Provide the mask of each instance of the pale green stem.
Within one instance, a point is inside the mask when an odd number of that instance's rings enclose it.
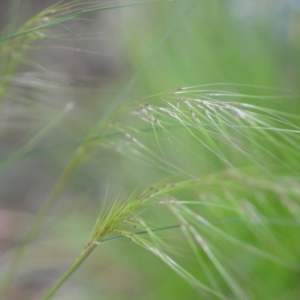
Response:
[[[81,153],[76,153],[73,157],[60,176],[57,182],[50,195],[47,199],[42,208],[34,220],[29,229],[24,239],[21,244],[18,248],[10,265],[1,284],[0,289],[0,299],[2,299],[7,290],[10,286],[19,268],[20,263],[22,260],[30,243],[34,238],[38,232],[39,228],[45,219],[51,208],[55,204],[56,200],[62,189],[76,165],[80,162],[81,158]]]
[[[52,287],[42,299],[42,300],[46,300],[51,299],[51,298],[64,283],[77,269],[85,260],[91,253],[95,248],[97,245],[96,243],[92,243],[91,245],[84,249],[78,257],[73,264],[64,274]]]
[[[91,138],[93,138],[95,134],[97,134],[98,130],[103,127],[108,120],[114,113],[117,109],[121,102],[129,92],[133,86],[137,81],[139,77],[144,70],[154,58],[158,52],[164,44],[172,34],[177,27],[181,21],[191,10],[194,6],[198,0],[192,0],[187,6],[164,35],[162,37],[152,51],[143,62],[139,68],[130,79],[129,81],[117,96],[115,100],[113,101],[111,106],[107,109],[105,114],[103,116],[100,121],[95,128],[91,133]]]
[[[1,37],[0,38],[0,43],[4,42],[23,35],[36,31],[40,30],[53,25],[58,24],[64,21],[72,19],[81,15],[84,14],[92,12],[107,10],[125,7],[135,6],[158,1],[159,0],[149,0],[147,1],[139,2],[135,3],[131,3],[122,5],[115,5],[102,7],[86,9],[81,10],[65,16],[60,18],[53,19],[48,22],[41,25],[30,28],[7,36]]]

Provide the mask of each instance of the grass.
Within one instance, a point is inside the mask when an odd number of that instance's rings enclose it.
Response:
[[[29,274],[34,273],[26,283],[36,282],[35,269],[44,274],[54,273],[42,288],[29,297],[39,299],[71,299],[73,288],[85,299],[248,299],[296,299],[300,293],[297,282],[299,274],[298,236],[299,224],[299,128],[297,86],[298,71],[296,66],[279,64],[280,53],[286,49],[294,55],[285,59],[297,61],[298,51],[282,37],[272,38],[272,19],[265,24],[241,22],[233,7],[220,1],[176,1],[171,3],[164,1],[132,3],[61,1],[33,16],[21,26],[17,18],[20,7],[16,0],[12,11],[16,17],[4,29],[0,38],[1,94],[4,122],[9,128],[9,112],[14,106],[19,107],[11,118],[27,121],[18,130],[26,131],[1,160],[2,181],[14,167],[21,171],[23,160],[43,158],[43,166],[56,182],[50,192],[41,187],[45,203],[39,206],[40,196],[33,199],[35,215],[18,245],[10,247],[3,255],[11,260],[2,274],[1,296],[9,299]],[[47,65],[46,56],[42,63],[30,56],[31,51],[47,51],[42,42],[79,41],[81,37],[68,21],[101,11],[116,11],[122,25],[119,34],[132,74],[123,73],[118,82],[108,82],[100,101],[89,85],[72,84],[73,80]],[[91,98],[94,106],[82,109],[84,102],[76,99],[75,94],[83,95],[83,99]],[[281,74],[285,67],[294,78],[291,82]],[[78,48],[80,53],[91,54],[91,50]],[[262,3],[259,17],[266,18]],[[60,261],[59,256],[68,257],[68,263]],[[57,103],[54,98],[63,99],[62,103]],[[124,282],[125,287],[114,287]],[[8,133],[11,139],[18,139]],[[125,276],[132,269],[131,276]]]

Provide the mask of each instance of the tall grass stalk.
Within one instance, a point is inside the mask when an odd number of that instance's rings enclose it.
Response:
[[[3,73],[8,78],[15,73],[18,65],[24,58],[23,52],[24,46],[34,42],[45,35],[39,31],[52,25],[59,24],[67,20],[73,19],[83,14],[103,10],[138,5],[157,1],[155,0],[133,3],[122,5],[102,6],[98,7],[98,5],[93,3],[85,5],[85,9],[82,9],[83,3],[76,1],[65,3],[61,1],[38,14],[27,22],[15,33],[9,34],[0,38],[0,43],[3,43],[2,51],[0,51],[0,57],[4,57],[2,62],[9,61],[8,66],[4,66]],[[113,104],[96,127],[87,137],[81,146],[80,145],[68,164],[63,171],[51,193],[44,205],[29,229],[27,234],[17,252],[1,286],[0,295],[3,295],[15,276],[20,263],[25,253],[27,246],[35,236],[50,210],[56,202],[57,198],[73,170],[82,160],[86,158],[86,149],[90,148],[90,142],[94,143],[94,136],[106,123],[114,112],[120,102],[129,91],[141,72],[153,58],[164,42],[174,30],[179,22],[191,9],[196,1],[192,1],[187,7],[170,29],[162,38],[148,58],[141,67],[135,74],[117,98],[113,102]],[[3,99],[8,90],[9,84],[9,80],[5,80],[1,86],[1,90],[0,99]],[[84,259],[88,256],[92,249],[83,253],[75,264],[75,269],[79,266]],[[15,56],[11,61],[7,57],[8,53],[11,57],[11,52],[18,53],[18,60]],[[70,271],[64,280],[66,280],[74,271]],[[24,153],[24,149],[20,149],[17,153]],[[16,158],[11,157],[7,162]],[[10,45],[13,39],[12,48]],[[77,6],[81,7],[78,10]]]
[[[271,145],[289,150],[287,154],[289,159],[297,161],[298,153],[293,147],[298,143],[299,129],[272,111],[242,102],[220,101],[219,96],[228,97],[227,93],[203,90],[198,87],[157,95],[133,106],[139,106],[138,111],[128,107],[120,110],[121,114],[127,113],[136,116],[141,122],[152,126],[143,128],[137,123],[133,127],[123,124],[114,124],[114,129],[123,133],[125,140],[107,140],[106,146],[116,150],[131,159],[140,161],[145,168],[150,165],[181,178],[190,178],[174,182],[168,180],[168,184],[157,184],[148,188],[141,194],[126,200],[124,205],[119,198],[107,213],[102,209],[89,242],[71,267],[52,288],[44,299],[49,299],[97,246],[108,233],[116,233],[128,238],[156,255],[198,290],[215,296],[220,299],[228,299],[227,295],[200,281],[167,253],[168,244],[156,235],[152,225],[147,225],[147,220],[140,216],[149,207],[157,206],[167,206],[180,225],[182,232],[200,265],[209,273],[211,278],[221,276],[235,299],[250,299],[241,285],[234,269],[224,263],[224,253],[217,250],[219,243],[237,251],[243,251],[281,266],[292,272],[298,273],[291,260],[283,255],[286,249],[282,246],[278,236],[273,235],[271,227],[278,221],[291,221],[294,226],[298,226],[298,214],[291,207],[298,206],[297,201],[300,191],[296,184],[297,176],[286,177],[285,172],[296,174],[297,170],[292,165],[284,163],[283,157],[278,158],[266,147],[260,147],[260,137],[271,141]],[[193,150],[187,143],[196,142],[203,151],[209,151],[222,166],[220,171],[209,172],[208,175],[200,176],[187,171],[168,158],[169,153],[160,153],[168,148],[161,145],[164,137],[168,139],[178,152],[181,146]],[[231,215],[222,222],[236,221],[246,231],[254,233],[253,245],[235,237],[213,223],[217,220],[222,221],[221,215]],[[173,196],[180,189],[187,195],[192,191],[200,194],[196,198],[178,199]],[[272,193],[278,201],[274,212],[269,216],[270,206],[267,193]],[[226,151],[231,151],[237,156],[229,161]],[[137,228],[148,234],[146,238],[135,232]],[[245,195],[252,191],[254,195],[249,194],[246,199],[240,200],[240,194]],[[184,131],[185,145],[181,140],[180,131]],[[212,201],[206,191],[218,197]],[[279,216],[285,211],[288,215],[286,219]],[[281,180],[285,181],[284,187],[277,184]],[[208,262],[203,262],[203,254],[207,257]],[[277,172],[275,165],[279,162],[280,167]],[[273,167],[268,160],[276,162]],[[150,131],[153,141],[149,142]],[[200,153],[197,160],[203,160]],[[204,160],[203,166],[210,163]],[[204,251],[199,254],[199,247]],[[278,141],[284,139],[284,144]],[[180,157],[180,152],[174,157]]]

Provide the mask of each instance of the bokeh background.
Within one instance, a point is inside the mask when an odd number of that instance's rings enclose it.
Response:
[[[262,96],[275,95],[281,98],[253,98],[246,100],[254,104],[298,115],[300,111],[300,102],[297,96],[300,92],[300,6],[298,1],[215,0],[199,2],[179,20],[190,1],[164,1],[83,14],[77,18],[44,29],[45,38],[26,46],[26,55],[11,78],[11,85],[0,110],[0,144],[1,158],[0,191],[0,232],[1,270],[3,270],[30,223],[54,185],[60,173],[80,143],[134,77],[135,82],[122,97],[123,104],[151,95],[184,87],[214,84],[213,90],[224,89],[224,84],[231,84],[235,92]],[[97,156],[76,168],[36,241],[31,245],[15,284],[6,299],[39,299],[44,292],[70,265],[87,242],[103,198],[112,199],[123,189],[146,187],[166,174],[155,171],[149,171],[107,148],[103,148]],[[104,244],[95,252],[61,289],[54,299],[181,299],[202,299],[196,291],[150,253],[125,239]],[[56,1],[0,1],[0,24],[2,28],[13,21],[16,28],[29,18]],[[37,146],[19,157],[13,155],[38,132],[58,116],[70,101],[74,107],[49,133]],[[300,292],[294,289],[299,278],[293,277],[294,283],[282,283],[278,299],[297,299]],[[261,291],[252,299],[269,299],[275,285],[285,280],[279,277],[267,283],[265,294]],[[182,241],[175,230],[162,233],[167,238]],[[99,1],[101,6],[128,3],[124,1]],[[179,253],[191,265],[195,264],[188,252]],[[200,163],[193,166],[195,172],[201,168]],[[259,272],[269,272],[267,266]]]

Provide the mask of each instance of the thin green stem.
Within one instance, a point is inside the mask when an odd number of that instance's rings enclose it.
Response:
[[[145,1],[141,2],[119,5],[92,8],[88,9],[84,9],[70,14],[60,18],[53,19],[53,20],[43,24],[24,30],[21,31],[11,35],[0,38],[0,43],[16,38],[20,36],[40,30],[45,28],[74,18],[87,13],[99,11],[112,9],[126,7],[135,6],[153,2],[157,2],[159,0],[148,0],[150,1]]]
[[[56,184],[51,193],[44,204],[42,208],[35,218],[28,231],[23,241],[20,245],[16,252],[2,283],[0,287],[0,298],[2,298],[11,284],[18,271],[21,262],[31,241],[35,238],[41,225],[44,221],[48,214],[50,210],[55,203],[66,182],[67,181],[76,165],[81,161],[81,153],[76,153],[70,161],[61,174]]]
[[[97,125],[94,131],[91,132],[91,137],[93,137],[98,131],[100,129],[105,125],[107,121],[116,111],[121,102],[129,92],[138,79],[141,74],[153,59],[164,44],[172,34],[175,30],[181,21],[191,10],[194,6],[198,0],[194,0],[190,2],[168,30],[159,41],[155,47],[152,51],[143,62],[139,68],[134,74],[129,81],[124,87],[112,103],[113,104],[109,107],[99,123]]]
[[[87,137],[81,146],[79,146],[78,150],[60,176],[52,192],[39,213],[33,222],[23,242],[18,249],[10,267],[6,274],[5,280],[0,288],[0,297],[3,296],[13,280],[16,274],[20,264],[26,252],[28,246],[35,236],[50,210],[57,200],[57,198],[76,165],[81,161],[84,156],[86,147],[95,136],[100,128],[102,128],[114,113],[120,103],[128,93],[137,80],[140,75],[145,68],[152,60],[162,46],[171,35],[183,18],[193,7],[196,4],[197,0],[192,0],[187,6],[163,37],[161,39],[153,50],[118,96],[97,125]],[[81,254],[71,267],[47,294],[44,299],[49,299],[56,291],[73,273],[93,250],[96,246],[93,245],[82,252]],[[84,13],[91,11],[89,10],[84,10],[74,14],[73,13],[72,18]],[[1,42],[23,34],[19,34],[0,39]],[[106,7],[101,9],[115,8],[113,7]],[[100,8],[91,10],[92,11],[100,10]],[[63,17],[60,22],[67,19]],[[27,33],[35,30],[30,29]],[[71,15],[66,18],[70,20]],[[138,4],[130,4],[134,6]],[[45,24],[41,27],[46,27]]]
[[[80,254],[72,265],[61,277],[52,287],[42,299],[42,300],[46,300],[51,299],[51,298],[63,284],[78,268],[92,252],[95,248],[100,242],[102,243],[115,240],[118,239],[125,238],[125,236],[120,236],[108,239],[102,241],[89,243],[85,248]],[[180,225],[176,224],[177,225],[173,225],[155,229],[150,231],[160,231],[180,227]],[[149,234],[149,231],[142,231],[137,233],[134,235],[138,235]]]
[[[43,138],[57,126],[70,110],[67,105],[64,110],[63,110],[44,127],[36,134],[22,146],[15,152],[11,154],[10,155],[9,157],[5,158],[1,161],[0,162],[0,172],[4,170],[6,166],[10,165],[14,162],[20,159],[29,153]]]
[[[83,250],[81,253],[72,265],[64,274],[52,287],[42,299],[42,300],[46,300],[51,299],[51,298],[64,283],[78,268],[92,252],[96,247],[98,245],[95,243],[93,243]]]

